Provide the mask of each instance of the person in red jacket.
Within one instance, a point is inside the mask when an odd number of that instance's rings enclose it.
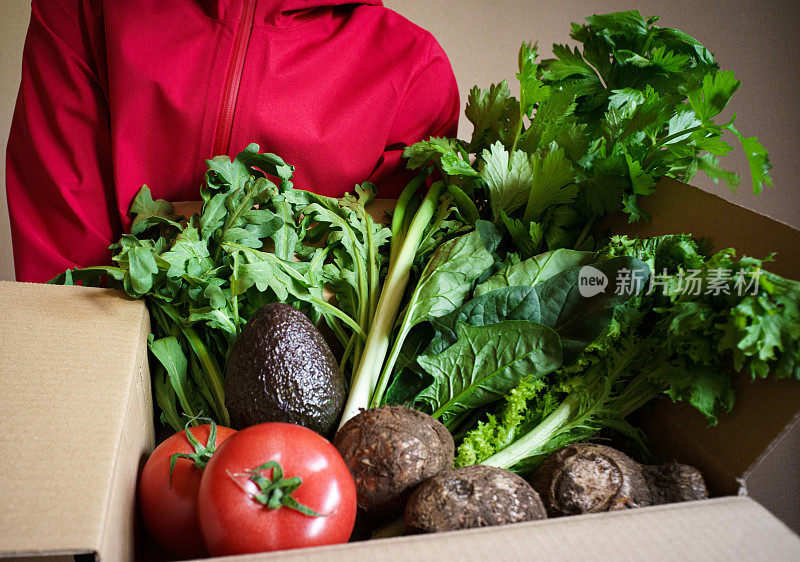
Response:
[[[401,156],[403,147],[431,136],[455,136],[460,105],[454,75],[444,52],[430,34],[374,0],[33,0],[31,21],[23,53],[22,79],[7,149],[7,191],[17,281],[45,281],[70,267],[106,264],[110,259],[109,247],[129,227],[128,206],[140,187],[147,183],[155,197],[177,202],[197,200],[207,158],[221,154],[235,155],[252,141],[295,166],[295,186],[336,197],[364,181],[376,183],[380,197],[395,197],[409,178]]]

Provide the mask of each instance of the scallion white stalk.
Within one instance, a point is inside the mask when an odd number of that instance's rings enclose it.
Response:
[[[424,231],[433,218],[443,186],[443,182],[437,181],[431,186],[417,211],[403,240],[389,268],[363,352],[352,380],[352,384],[346,405],[341,419],[340,426],[363,410],[368,408],[388,351],[391,334],[409,278],[412,265]]]

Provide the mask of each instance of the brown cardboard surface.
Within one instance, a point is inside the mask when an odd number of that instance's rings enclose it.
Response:
[[[781,275],[800,280],[800,232],[787,225],[729,202],[717,196],[669,178],[664,178],[652,195],[640,199],[641,207],[654,216],[649,222],[641,221],[631,224],[621,220],[608,221],[615,233],[627,233],[645,237],[686,232],[696,236],[709,238],[717,249],[734,247],[738,252],[757,257],[763,257],[776,252],[775,261],[770,264],[769,270]]]
[[[758,560],[787,561],[800,559],[800,538],[753,500],[741,497],[729,497],[718,499],[592,515],[570,517],[465,531],[376,540],[326,547],[250,555],[246,559],[256,561],[279,560],[289,562],[377,561],[388,562],[461,560],[489,561],[494,560],[512,561],[623,560]],[[245,557],[223,557],[214,561],[241,560]]]
[[[110,290],[0,282],[0,415],[6,430],[0,433],[0,553],[7,555],[30,553],[104,552],[109,560],[122,560],[131,549],[136,475],[141,456],[152,447],[152,414],[146,356],[146,336],[149,331],[149,318],[144,302],[129,300]]]
[[[800,472],[798,468],[800,457],[800,412],[797,417],[750,468],[742,479],[743,491],[765,505],[794,531],[800,532]]]

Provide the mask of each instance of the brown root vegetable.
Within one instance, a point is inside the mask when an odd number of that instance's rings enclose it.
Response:
[[[548,457],[533,476],[531,482],[540,495],[550,517],[588,513],[593,513],[705,498],[707,493],[701,474],[692,467],[676,463],[662,466],[649,466],[641,465],[616,449],[603,445],[584,443],[576,443],[560,449]]]
[[[359,508],[372,524],[378,524],[389,519],[401,516],[405,503],[409,496],[420,483],[444,470],[451,468],[454,460],[454,443],[451,434],[440,422],[424,413],[401,406],[384,406],[379,408],[366,410],[349,420],[336,434],[333,443],[343,457],[353,476],[356,485]]]
[[[654,505],[707,499],[708,492],[701,474],[697,469],[689,465],[674,462],[669,464],[656,466],[643,465],[641,466],[645,479],[648,483],[651,491],[651,497]]]
[[[521,477],[505,469],[480,465],[473,465],[443,472],[426,481],[415,490],[406,505],[405,516],[406,529],[413,533],[427,533],[499,525],[546,518],[545,509],[536,491]]]
[[[550,516],[556,516],[599,512],[643,506],[652,504],[649,486],[643,476],[640,465],[619,451],[608,446],[583,443],[577,443],[563,448],[550,455],[538,469],[531,481],[533,486],[539,493]]]

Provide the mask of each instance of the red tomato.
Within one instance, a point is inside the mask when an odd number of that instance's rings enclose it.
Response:
[[[189,558],[201,557],[207,554],[197,520],[197,496],[203,471],[191,459],[177,458],[170,482],[170,457],[176,453],[192,454],[196,452],[186,435],[185,431],[181,431],[168,438],[157,447],[146,462],[140,477],[138,493],[139,506],[145,525],[152,536],[162,547],[174,556]],[[208,444],[210,425],[199,425],[190,428],[192,435],[203,445]],[[225,427],[217,426],[216,447],[237,431]]]
[[[240,430],[221,446],[204,471],[198,498],[198,513],[201,530],[209,552],[214,556],[270,551],[346,542],[352,533],[356,514],[356,493],[354,481],[343,459],[330,442],[308,428],[287,423],[263,423]],[[253,499],[261,490],[254,480],[259,479],[267,483],[278,480],[282,472],[283,483],[298,476],[302,482],[291,493],[292,500],[284,500],[284,504],[273,509]],[[321,516],[307,515],[286,505],[295,501]],[[267,468],[254,470],[271,461],[278,464],[280,469]]]

